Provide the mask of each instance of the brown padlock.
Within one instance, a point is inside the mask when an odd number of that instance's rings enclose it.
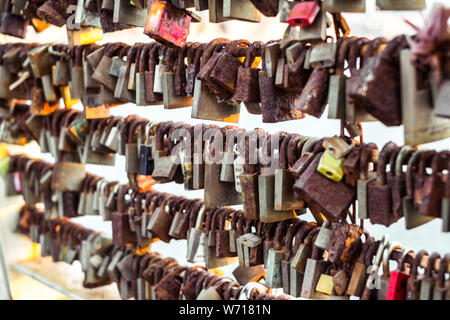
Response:
[[[343,218],[347,210],[355,198],[355,189],[347,185],[343,181],[337,182],[333,181],[320,174],[317,170],[323,152],[318,152],[312,161],[303,172],[294,184],[294,189],[305,202],[312,207],[320,211],[329,221],[337,221]],[[322,200],[323,195],[326,195],[326,200]]]
[[[137,240],[135,233],[131,232],[128,213],[126,207],[125,196],[128,191],[128,185],[121,185],[119,189],[117,197],[117,207],[116,211],[112,212],[111,217],[113,229],[113,243],[120,247],[124,246],[129,243],[136,244]]]
[[[433,156],[431,165],[432,173],[423,178],[421,189],[416,189],[415,203],[418,208],[420,213],[427,216],[440,217],[441,213],[441,200],[444,196],[445,186],[445,179],[442,171],[447,169],[448,165],[448,159],[444,159],[445,151],[442,152]]]
[[[148,230],[156,237],[167,243],[170,242],[171,238],[168,233],[169,233],[171,222],[172,224],[173,217],[170,213],[170,207],[177,198],[173,196],[167,196],[161,203],[154,211],[147,226],[147,230]]]
[[[224,210],[219,217],[219,229],[215,231],[216,233],[216,258],[231,257],[235,257],[237,254],[230,252],[230,240],[229,236],[230,236],[229,232],[226,228],[227,221],[232,220],[233,215],[237,212],[230,208],[228,210]]]
[[[399,149],[396,144],[391,142],[384,146],[379,156],[379,160],[377,166],[377,178],[368,184],[368,201],[367,205],[368,213],[371,223],[376,224],[381,224],[388,226],[399,219],[393,216],[392,207],[392,200],[390,187],[386,184],[387,180],[386,165],[388,164],[391,154]]]
[[[259,106],[260,98],[258,68],[253,66],[256,57],[262,56],[263,44],[257,41],[249,45],[244,62],[244,66],[240,66],[238,70],[236,84],[236,90],[234,96],[235,100],[244,102],[248,112],[252,114],[261,114],[260,104]]]

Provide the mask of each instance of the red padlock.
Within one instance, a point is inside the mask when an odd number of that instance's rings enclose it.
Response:
[[[147,20],[144,29],[144,33],[152,38],[169,46],[182,47],[185,45],[189,31],[190,23],[192,18],[186,10],[177,8],[168,2],[154,0],[149,7]]]
[[[314,1],[305,1],[297,4],[293,7],[289,14],[287,19],[287,23],[292,27],[296,27],[297,26],[302,27],[306,27],[311,25],[320,11],[320,6]]]
[[[386,296],[386,300],[405,300],[406,296],[407,281],[410,277],[410,273],[406,273],[405,263],[407,262],[405,261],[409,254],[415,253],[411,250],[403,250],[403,256],[398,266],[397,270],[391,272],[390,277],[388,288]]]

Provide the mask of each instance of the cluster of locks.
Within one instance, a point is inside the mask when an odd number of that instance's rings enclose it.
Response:
[[[41,256],[51,256],[54,262],[62,261],[71,264],[76,260],[80,261],[84,275],[83,287],[88,288],[94,288],[116,282],[122,299],[128,299],[133,297],[137,300],[174,300],[178,299],[191,300],[286,300],[291,298],[284,294],[275,295],[271,293],[271,289],[259,283],[253,282],[243,285],[230,278],[211,273],[201,266],[190,267],[179,265],[175,259],[169,257],[163,258],[159,253],[151,252],[137,252],[130,247],[118,247],[102,234],[83,227],[65,218],[45,219],[45,213],[34,207],[24,206],[21,211],[18,226],[18,231],[29,235],[32,241],[41,245]]]
[[[450,180],[448,176],[450,154],[448,150],[439,152],[410,146],[399,146],[392,142],[386,143],[380,151],[374,143],[361,143],[353,139],[338,136],[319,138],[281,132],[271,134],[260,128],[248,131],[232,126],[221,127],[212,125],[149,121],[136,115],[87,120],[82,116],[82,112],[71,109],[59,109],[48,116],[33,116],[27,105],[17,104],[12,106],[10,116],[1,122],[1,136],[9,136],[9,142],[33,139],[39,142],[42,153],[50,152],[58,160],[48,177],[52,179],[52,187],[61,192],[93,192],[101,188],[97,180],[86,182],[85,163],[114,166],[116,154],[126,156],[125,167],[131,189],[138,191],[148,191],[154,183],[173,182],[184,185],[185,190],[203,190],[206,207],[242,205],[246,217],[268,223],[280,221],[304,214],[307,207],[321,224],[323,215],[329,221],[338,222],[350,217],[354,223],[357,218],[370,219],[370,223],[388,226],[404,218],[406,229],[414,228],[437,218],[442,218],[444,232],[450,231]],[[3,159],[5,170],[14,170],[19,164]],[[33,166],[25,168],[23,163],[22,170],[30,171]],[[74,213],[78,206],[74,203]]]
[[[328,22],[325,13],[330,12],[334,19],[343,19],[341,12],[366,12],[366,0],[352,0],[348,1],[332,0],[301,1],[277,0],[139,0],[132,1],[126,0],[64,0],[60,1],[52,0],[3,0],[0,4],[2,14],[1,19],[1,33],[21,38],[26,36],[27,26],[31,23],[37,33],[46,29],[50,24],[60,27],[67,25],[69,39],[73,44],[83,42],[83,38],[93,37],[95,42],[101,34],[96,29],[106,32],[112,32],[134,27],[145,27],[145,34],[164,42],[177,46],[183,46],[188,35],[191,22],[200,22],[202,18],[193,11],[209,11],[209,23],[219,23],[232,20],[240,20],[250,22],[261,22],[261,14],[270,17],[279,16],[280,22],[288,22],[290,27],[300,26],[309,30],[301,33],[310,33],[327,27]],[[376,0],[377,6],[382,10],[423,10],[426,6],[425,0],[406,1]],[[345,21],[339,24],[344,28],[348,28]]]
[[[186,42],[181,48],[168,45],[167,41],[127,45],[123,43],[92,44],[76,46],[52,44],[5,44],[0,47],[0,99],[31,99],[32,114],[45,116],[58,108],[62,97],[66,108],[82,100],[86,119],[106,118],[109,114],[109,108],[131,102],[139,106],[162,105],[167,109],[192,107],[192,118],[238,123],[242,103],[251,114],[262,114],[263,122],[278,122],[303,118],[307,115],[320,118],[329,104],[328,119],[340,119],[351,137],[361,136],[359,123],[378,120],[388,126],[404,125],[405,143],[414,145],[450,137],[450,124],[447,99],[450,80],[447,70],[449,41],[438,35],[447,33],[445,7],[437,7],[430,18],[430,23],[413,37],[402,35],[389,41],[384,38],[369,39],[356,37],[337,36],[336,42],[327,42],[323,31],[319,38],[288,35],[282,40],[264,43],[218,38],[208,43]]]
[[[85,274],[84,287],[96,287],[116,282],[122,298],[173,300],[178,299],[243,299],[270,300],[297,297],[320,299],[449,300],[448,257],[422,250],[418,254],[387,238],[377,241],[364,230],[364,220],[387,227],[403,219],[408,230],[440,217],[444,232],[450,232],[450,151],[428,150],[417,145],[450,137],[450,75],[448,9],[436,4],[423,29],[417,28],[414,36],[400,35],[392,39],[349,36],[349,28],[342,12],[365,12],[365,0],[288,1],[284,0],[63,0],[0,0],[1,16],[0,33],[24,38],[29,23],[39,32],[49,25],[66,26],[69,44],[9,43],[0,45],[0,141],[22,145],[33,140],[56,160],[54,164],[20,154],[0,155],[0,174],[6,179],[7,195],[22,194],[26,204],[20,215],[18,229],[41,244],[41,255],[69,263],[79,259]],[[313,137],[285,132],[270,133],[258,127],[248,131],[238,127],[151,120],[134,115],[110,116],[110,109],[130,102],[147,108],[161,104],[166,109],[192,107],[191,118],[238,123],[242,104],[252,115],[261,115],[265,124],[311,117],[321,118],[328,105],[328,118],[341,120],[341,134],[330,137]],[[282,39],[266,42],[217,38],[207,43],[187,42],[190,23],[202,21],[195,11],[208,10],[210,23],[235,19],[260,23],[262,14],[289,24]],[[378,121],[387,126],[404,126],[405,146],[389,142],[379,149],[374,143],[363,143],[361,122]],[[186,239],[188,263],[204,263],[205,267],[186,267],[149,250],[152,241],[168,242]],[[97,44],[103,33],[144,26],[144,33],[156,41],[129,45],[121,42]],[[115,166],[116,154],[125,156],[126,185],[85,171],[85,164]],[[112,223],[113,239],[73,223],[69,218],[95,214]],[[154,191],[153,185],[170,182],[182,184],[185,190],[204,190],[203,200]],[[416,10],[425,8],[424,0],[407,1],[376,0],[380,10]],[[238,262],[233,280],[207,271]],[[316,221],[309,222],[299,218],[309,211]],[[398,269],[390,271],[390,260],[397,261]],[[71,107],[81,102],[83,111]]]
[[[243,290],[245,286],[264,279],[263,293],[270,294],[270,288],[281,288],[289,296],[319,299],[347,299],[352,296],[364,299],[385,299],[389,300],[408,299],[448,299],[448,285],[445,276],[448,271],[448,257],[442,258],[436,252],[429,256],[426,251],[416,253],[405,249],[398,242],[389,242],[387,238],[377,241],[353,221],[355,217],[350,215],[352,222],[327,220],[323,221],[318,213],[316,222],[307,222],[295,216],[303,210],[291,211],[291,215],[278,215],[274,210],[267,221],[264,217],[255,218],[244,203],[244,211],[224,205],[207,203],[207,199],[192,199],[152,190],[143,191],[89,173],[85,174],[78,192],[64,188],[75,174],[60,169],[64,162],[53,164],[19,155],[9,157],[9,167],[6,177],[9,194],[23,194],[28,212],[19,219],[19,228],[29,225],[29,231],[33,241],[39,240],[44,255],[52,255],[58,261],[75,258],[77,249],[85,271],[85,286],[94,286],[116,281],[123,298],[138,297],[132,282],[141,276],[155,292],[146,294],[140,293],[140,298],[177,299],[187,294],[180,288],[190,274],[176,264],[161,266],[164,270],[156,284],[140,263],[145,256],[136,253],[158,240],[168,242],[187,239],[187,260],[194,263],[203,262],[208,270],[239,262],[233,274],[237,282],[226,280],[229,290]],[[67,218],[82,215],[101,215],[103,219],[112,221],[113,239],[105,240],[96,233],[79,232],[72,228],[72,233],[62,227],[55,227],[60,223],[71,223]],[[419,167],[425,166],[422,162],[433,158],[433,163],[444,161],[443,153],[423,151],[419,154],[410,148],[400,148],[389,142],[381,152],[380,158],[389,158],[390,152],[424,158]],[[198,285],[195,298],[214,299],[229,299],[238,296],[225,293],[226,284]],[[414,198],[406,198],[405,206],[416,213],[414,223],[424,223],[434,217],[421,215],[422,206],[414,208]],[[29,211],[39,202],[43,202],[44,211],[33,217]],[[389,272],[389,260],[398,261],[398,270]],[[376,217],[393,222],[392,218],[379,210]],[[389,185],[377,185],[374,194],[380,195]],[[418,266],[423,266],[427,272],[421,277],[418,272]],[[207,273],[202,278],[199,274],[194,282],[206,281]],[[378,277],[378,269],[383,262],[383,276]],[[431,199],[421,202],[425,209]],[[313,213],[316,204],[308,202]],[[245,298],[263,298],[255,294]],[[390,210],[380,203],[381,209]],[[443,207],[448,209],[448,199]]]

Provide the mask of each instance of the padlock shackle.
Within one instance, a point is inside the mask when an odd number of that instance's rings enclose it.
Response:
[[[348,55],[348,64],[350,71],[352,77],[353,77],[357,76],[358,72],[357,67],[358,58],[362,57],[361,56],[361,48],[368,43],[369,43],[370,40],[364,37],[360,37],[362,38],[358,38],[351,42],[350,47],[350,49]],[[360,68],[362,67],[361,65]]]
[[[283,139],[280,147],[279,156],[279,165],[280,169],[288,169],[288,146],[291,140],[293,140],[295,136],[294,134],[289,134]]]
[[[289,140],[287,148],[287,154],[288,168],[293,167],[295,163],[298,159],[300,155],[303,144],[298,144],[302,141],[306,142],[305,136],[302,136],[298,134],[294,134],[292,138]],[[280,168],[281,166],[281,159],[280,161]]]
[[[390,269],[389,262],[391,258],[394,251],[397,250],[401,250],[403,255],[404,250],[403,246],[398,242],[394,242],[396,241],[390,243],[389,248],[383,252],[383,257],[382,261],[383,265],[383,277],[390,277]]]
[[[156,44],[154,43],[150,43],[143,46],[145,47],[143,48],[139,57],[139,65],[138,72],[140,73],[144,73],[148,68],[148,63],[150,52],[153,47]]]
[[[436,286],[437,288],[441,289],[446,287],[446,280],[445,275],[447,271],[448,267],[448,260],[450,257],[447,253],[441,260],[439,265],[439,269],[437,273]]]
[[[119,190],[118,188],[117,203],[117,212],[120,213],[126,213],[127,208],[126,210],[125,196],[127,193],[129,189],[129,185],[127,184],[123,185],[120,185]]]
[[[390,154],[389,163],[390,170],[387,173],[387,177],[389,177],[391,178],[395,176],[395,166],[397,158],[402,148],[398,147]]]
[[[419,165],[418,174],[422,176],[426,176],[426,168],[431,165],[433,159],[437,153],[435,150],[427,150],[421,155]]]
[[[399,260],[397,271],[402,272],[404,272],[406,269],[406,265],[410,259],[415,257],[415,253],[414,250],[410,249],[404,249],[402,253],[402,255],[400,261]]]
[[[293,240],[297,232],[302,226],[306,224],[306,221],[298,219],[296,219],[288,230],[286,236],[285,244],[284,259],[285,261],[289,261],[293,254],[292,246],[293,244]]]
[[[360,180],[364,180],[367,181],[368,179],[368,173],[371,154],[373,150],[377,150],[377,146],[373,143],[370,143],[363,146],[360,158],[360,169],[359,167],[360,175]]]
[[[337,43],[338,46],[336,64],[335,62],[336,70],[335,74],[339,76],[343,76],[344,74],[345,62],[348,57],[351,45],[351,43],[357,38],[355,37],[344,37],[340,39],[339,39]]]
[[[225,38],[216,38],[207,44],[204,48],[202,52],[200,63],[200,68],[202,68],[211,57],[214,52],[219,48],[222,49],[223,46],[230,41],[231,40],[229,40]]]
[[[154,42],[152,45],[148,55],[148,63],[147,61],[148,67],[148,71],[152,70],[154,71],[156,64],[158,64],[159,55],[161,48],[163,48],[164,47],[159,44],[160,43]]]
[[[370,41],[368,45],[362,47],[362,57],[360,65],[362,66],[367,63],[370,58],[379,53],[379,47],[387,43],[388,41],[386,38],[382,37],[378,37]],[[366,48],[365,50],[364,52],[364,48]]]
[[[289,220],[284,220],[278,223],[277,230],[276,228],[274,239],[274,250],[281,250],[284,244],[283,242],[284,238],[284,236],[287,230],[292,222],[292,219],[287,219]]]
[[[164,152],[164,139],[165,137],[168,133],[173,123],[172,121],[168,121],[166,122],[161,122],[157,125],[155,135],[155,141],[156,151],[160,152]]]
[[[435,252],[433,252],[429,258],[427,264],[423,277],[425,279],[431,279],[432,277],[436,259],[440,259],[441,257],[441,255],[439,253]]]
[[[418,273],[418,268],[423,257],[425,256],[429,256],[429,255],[428,251],[424,250],[422,250],[418,252],[416,256],[412,261],[410,269],[410,277],[414,279],[417,279]]]
[[[293,248],[293,253],[296,253],[301,244],[303,244],[307,236],[313,229],[317,227],[317,224],[316,224],[312,222],[308,222],[310,223],[303,224],[297,231],[295,235],[294,247]]]
[[[205,214],[206,208],[204,205],[203,201],[199,200],[197,200],[192,206],[190,212],[189,227],[192,228],[200,229]]]
[[[403,165],[408,162],[408,161],[412,155],[417,149],[409,146],[403,146],[397,156],[395,163],[395,176],[398,177],[402,177],[403,175]]]
[[[423,150],[419,149],[413,153],[411,157],[408,161],[406,175],[406,191],[407,197],[411,198],[413,196],[414,192],[414,174],[419,171],[418,170],[418,165],[422,156],[422,154],[427,150]]]
[[[376,183],[379,185],[385,185],[387,179],[386,174],[386,166],[390,158],[391,153],[395,151],[398,147],[397,146],[394,142],[388,142],[383,148],[380,153],[379,156],[377,167],[377,174]]]

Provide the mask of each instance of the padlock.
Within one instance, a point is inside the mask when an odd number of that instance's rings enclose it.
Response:
[[[449,118],[450,116],[446,103],[448,100],[450,89],[450,82],[447,78],[447,80],[443,80],[439,87],[435,101],[434,105],[434,111],[436,115],[440,117]]]
[[[309,56],[307,61],[308,65],[307,67],[319,68],[323,68],[334,67],[335,65],[337,53],[337,47],[338,49],[337,43],[333,42],[332,43],[326,42],[320,42],[313,45],[310,51]]]
[[[223,17],[229,19],[246,21],[251,22],[261,22],[261,14],[255,7],[253,3],[249,0],[239,1],[223,0]]]
[[[215,238],[216,235],[215,230],[217,223],[217,221],[221,213],[227,208],[217,208],[217,206],[215,211],[214,208],[208,216],[206,222],[206,232],[207,230],[206,237],[207,242],[204,247],[205,257],[205,264],[206,268],[210,269],[211,268],[215,268],[231,264],[237,261],[237,257],[231,257],[217,258],[215,254],[216,249],[215,246],[216,243]]]
[[[358,217],[361,219],[365,219],[369,218],[368,213],[368,209],[367,205],[368,199],[367,188],[368,184],[376,179],[376,175],[373,171],[369,171],[370,155],[372,150],[376,150],[376,144],[369,144],[364,146],[361,154],[360,163],[360,173],[359,178],[357,184],[357,189],[358,211]]]
[[[95,130],[95,126],[99,124],[99,122],[92,121],[89,135],[87,135],[82,152],[81,159],[83,164],[98,164],[107,165],[111,166],[115,164],[115,154],[113,153],[96,152],[91,149],[92,136]]]
[[[348,1],[336,0],[325,0],[323,3],[323,9],[331,13],[352,12],[357,12],[361,13],[366,11],[366,4],[364,0],[352,0]]]
[[[295,235],[295,241],[293,249],[293,256],[290,262],[290,273],[289,277],[290,281],[290,295],[296,297],[300,297],[304,278],[304,273],[307,259],[311,255],[313,239],[317,234],[320,228],[316,228],[313,233],[314,225],[315,224],[309,223],[301,226]]]
[[[257,163],[257,156],[256,152],[257,148],[257,139],[256,132],[250,132],[240,140],[245,144],[241,151],[243,153],[244,167],[244,172],[239,175],[240,185],[242,193],[242,200],[244,207],[244,216],[248,219],[258,219],[259,215],[259,198],[258,175],[256,163]]]
[[[362,244],[361,251],[355,263],[350,277],[348,286],[346,291],[346,295],[353,296],[361,297],[363,292],[367,277],[367,269],[370,264],[366,265],[366,256],[370,254],[371,246],[375,246],[375,242],[373,238],[366,239],[366,242]]]
[[[442,167],[441,163],[444,158],[444,152],[442,152],[433,156],[431,165],[432,169],[431,175],[425,177],[419,194],[417,188],[415,193],[416,197],[415,202],[419,204],[418,208],[420,213],[423,215],[429,216],[440,217],[441,209],[441,199],[444,195],[445,183],[444,179],[442,175],[442,170],[446,170],[446,166]]]
[[[291,290],[290,285],[291,285],[291,281],[290,277],[291,273],[291,260],[294,252],[293,249],[293,242],[294,238],[301,226],[305,225],[306,221],[299,220],[295,220],[292,225],[288,230],[286,236],[284,252],[284,257],[281,263],[281,268],[283,288],[283,292],[286,294],[290,294]]]
[[[343,216],[350,205],[353,201],[355,196],[355,190],[341,181],[338,183],[327,178],[317,172],[317,168],[323,153],[320,152],[315,156],[313,161],[309,164],[303,173],[299,177],[294,185],[294,191],[301,193],[301,199],[320,210],[325,217],[331,221],[339,220]],[[327,194],[327,201],[324,202],[319,199],[323,194]],[[320,194],[314,190],[318,186],[320,186]]]
[[[126,209],[126,203],[125,196],[128,191],[128,185],[123,185],[119,187],[117,198],[117,207],[116,211],[112,212],[111,217],[113,229],[113,243],[118,246],[121,247],[129,243],[135,244],[137,242],[136,233],[131,232],[129,218],[128,213]]]
[[[446,138],[450,136],[450,120],[435,116],[430,98],[430,88],[419,89],[418,74],[416,68],[411,62],[411,51],[406,49],[400,52],[401,92],[401,100],[402,122],[404,126],[405,144],[414,145],[430,142]]]
[[[410,276],[407,281],[406,288],[405,300],[419,300],[420,296],[420,292],[421,280],[418,276],[418,268],[423,257],[425,256],[429,257],[428,251],[422,250],[417,253],[417,255],[413,260],[411,266],[410,272]]]
[[[286,20],[289,25],[292,26],[307,27],[311,25],[315,20],[320,11],[320,6],[314,1],[303,1],[305,2],[298,3],[293,7],[288,16]]]
[[[147,16],[147,10],[139,8],[131,4],[131,2],[127,1],[118,0],[114,0],[113,11],[113,22],[128,25],[139,27],[144,27]]]
[[[380,153],[377,165],[377,179],[368,184],[367,193],[368,191],[368,201],[367,205],[368,213],[371,223],[376,224],[381,224],[388,226],[397,221],[399,217],[394,216],[392,208],[392,199],[390,187],[387,183],[387,178],[386,167],[389,161],[391,154],[399,149],[395,143],[390,142],[385,145]]]
[[[256,234],[250,233],[246,233],[237,239],[238,246],[242,246],[242,254],[239,258],[240,265],[247,267],[250,267],[255,265],[259,265],[263,263],[262,248],[263,250],[263,239]]]
[[[57,162],[53,170],[52,181],[52,186],[55,190],[64,191],[76,191],[80,190],[83,181],[85,177],[85,165],[80,163],[62,162]]]
[[[402,254],[402,258],[399,263],[398,269],[391,272],[389,283],[386,296],[386,300],[404,300],[406,296],[406,290],[407,282],[410,276],[405,269],[405,263],[406,263],[405,259],[409,254],[414,253],[412,250],[404,250]]]
[[[403,255],[404,250],[402,245],[397,242],[391,242],[389,245],[389,249],[384,251],[382,260],[383,264],[383,273],[380,277],[380,286],[377,292],[377,300],[386,300],[389,284],[391,277],[390,264],[390,260],[394,251],[397,250],[401,250]],[[399,261],[397,262],[400,267]]]
[[[318,165],[317,170],[319,172],[323,175],[332,180],[337,182],[341,181],[344,175],[343,167],[344,159],[338,159],[333,156],[331,152],[325,151],[322,156]]]
[[[440,259],[441,257],[438,252],[433,252],[429,258],[428,259],[427,268],[426,266],[424,274],[421,281],[421,283],[419,297],[420,300],[432,300],[433,294],[433,289],[435,285],[436,280],[433,276],[434,268],[436,260],[436,259]]]
[[[171,199],[167,199],[167,202],[165,201],[154,211],[147,226],[147,230],[148,230],[156,237],[165,242],[169,243],[172,238],[168,235],[173,218],[168,209],[174,199]]]
[[[315,145],[319,140],[319,138],[313,137],[306,137],[298,142],[296,147],[300,152],[300,156],[293,165],[289,167],[289,170],[296,180],[303,172],[311,162],[313,160],[314,156],[313,150]]]
[[[446,272],[448,268],[448,261],[449,255],[447,254],[446,256],[442,257],[439,265],[439,269],[437,273],[436,282],[434,287],[433,292],[432,300],[446,300],[446,294],[448,290],[448,283],[445,276]]]
[[[266,276],[266,285],[272,288],[278,288],[283,287],[283,283],[281,265],[284,255],[283,244],[284,246],[283,238],[283,234],[287,232],[293,220],[284,220],[278,224],[275,234],[274,241],[274,247],[268,250],[267,262],[265,265],[267,271]]]
[[[109,89],[111,90],[115,90],[117,79],[117,77],[110,74],[111,66],[113,62],[113,57],[117,55],[125,46],[119,42],[115,44],[109,44],[97,50],[90,54],[88,57],[96,54],[98,50],[104,49],[104,53],[96,67],[92,66],[94,68],[94,72],[92,76],[93,79],[99,82]]]
[[[355,76],[353,76],[348,84],[347,95],[355,105],[355,107],[364,110],[388,126],[392,126],[399,125],[402,121],[400,95],[400,75],[397,63],[398,53],[401,49],[407,47],[407,40],[402,36],[398,36],[389,42],[383,51],[366,60]],[[377,94],[378,90],[389,93],[382,97]],[[383,84],[381,89],[379,85]],[[367,88],[367,90],[361,88],[363,87]]]
[[[406,195],[406,187],[405,178],[402,171],[403,165],[407,163],[412,154],[416,150],[408,146],[404,146],[397,152],[392,153],[390,161],[390,167],[393,168],[388,174],[387,181],[391,189],[392,205],[393,215],[399,217],[403,216],[403,212],[402,205],[403,199]]]
[[[323,250],[327,250],[331,240],[331,238],[333,233],[332,226],[331,222],[329,220],[325,220],[324,224],[322,225],[320,230],[314,243],[315,246]]]
[[[430,221],[434,218],[421,215],[417,209],[414,204],[414,172],[416,172],[419,164],[419,161],[425,150],[416,150],[409,160],[408,163],[406,175],[406,194],[403,200],[403,214],[405,218],[405,226],[407,230],[417,227]]]
[[[275,210],[296,210],[297,215],[301,213],[305,206],[304,201],[295,199],[293,190],[294,178],[288,169],[294,165],[297,158],[297,153],[302,150],[297,148],[300,141],[305,139],[305,137],[292,135],[290,139],[286,138],[282,143],[280,149],[280,168],[275,169],[275,187],[274,196],[275,194],[274,204]]]
[[[136,102],[136,95],[135,91],[128,90],[128,84],[130,76],[130,71],[131,65],[137,61],[142,48],[142,44],[134,44],[129,51],[127,57],[127,61],[125,65],[120,68],[119,74],[114,92],[114,97],[125,101]]]
[[[447,181],[445,187],[444,195],[442,198],[441,208],[442,230],[444,232],[450,232],[450,178],[449,180],[447,175]],[[449,172],[450,164],[449,165],[447,169],[447,172]]]
[[[190,262],[196,262],[194,258],[200,258],[198,253],[203,254],[203,247],[205,243],[206,232],[203,230],[203,226],[204,220],[210,212],[205,208],[207,207],[203,207],[200,211],[197,216],[195,227],[190,229],[189,233],[187,249],[187,255],[186,259]]]
[[[178,56],[176,60],[170,62],[166,60],[166,71],[162,75],[162,85],[164,108],[167,109],[171,109],[190,106],[192,105],[192,98],[184,95],[177,95],[176,92],[175,84],[174,63],[175,65],[175,69],[183,65],[184,67],[184,60],[186,52],[186,48],[178,49]]]
[[[321,295],[317,293],[315,289],[316,289],[317,283],[321,275],[326,268],[328,264],[327,262],[321,259],[321,255],[324,254],[322,250],[314,246],[312,252],[311,258],[308,258],[306,263],[304,276],[301,293],[301,297],[306,298],[319,298]]]
[[[297,214],[292,210],[275,211],[275,206],[275,169],[279,166],[279,162],[273,151],[267,151],[269,156],[271,154],[271,162],[268,167],[261,168],[261,172],[258,177],[259,210],[259,217],[262,222],[270,223],[284,220],[294,218]],[[273,147],[278,141],[271,136],[267,136],[266,140],[270,139],[272,142],[264,142],[268,147],[271,143]]]
[[[237,254],[230,251],[230,241],[229,232],[226,228],[227,221],[231,220],[232,216],[236,213],[232,210],[234,209],[230,209],[222,212],[219,218],[219,228],[216,232],[216,257],[218,258],[229,257],[233,257]]]
[[[160,42],[167,43],[173,46],[184,47],[189,32],[189,28],[192,17],[184,10],[178,9],[168,2],[152,1],[149,6],[147,18],[144,28],[144,33]]]
[[[327,69],[318,68],[314,68],[313,72],[311,73],[305,86],[302,91],[298,100],[296,104],[296,109],[300,111],[308,114],[315,117],[320,118],[325,109],[328,92],[329,79],[330,75]]]
[[[315,224],[309,223],[300,228],[295,236],[294,255],[291,261],[291,268],[297,270],[300,274],[304,275],[307,258],[311,257],[313,243],[317,235],[320,230],[320,227],[315,227]],[[301,282],[299,286],[301,289]]]
[[[148,72],[149,64],[150,59],[153,48],[155,48],[155,43],[145,45],[140,55],[139,60],[139,66],[138,70],[136,74],[136,105],[140,106],[144,106],[151,105],[151,102],[147,102],[146,97],[146,80],[145,73]]]
[[[422,10],[426,8],[426,2],[423,0],[403,1],[381,0],[377,0],[376,5],[382,10]]]
[[[209,207],[217,206],[234,205],[242,203],[241,196],[234,188],[234,183],[220,181],[221,163],[214,163],[214,161],[208,161],[212,163],[205,163],[205,188],[204,197],[205,205]],[[214,148],[212,143],[210,143],[208,152],[212,152],[215,148]]]
[[[336,224],[332,226],[331,240],[329,241],[326,249],[328,253],[328,261],[332,263],[350,263],[357,258],[357,254],[361,247],[361,236],[363,232],[362,228],[355,224],[340,223],[342,224]]]

